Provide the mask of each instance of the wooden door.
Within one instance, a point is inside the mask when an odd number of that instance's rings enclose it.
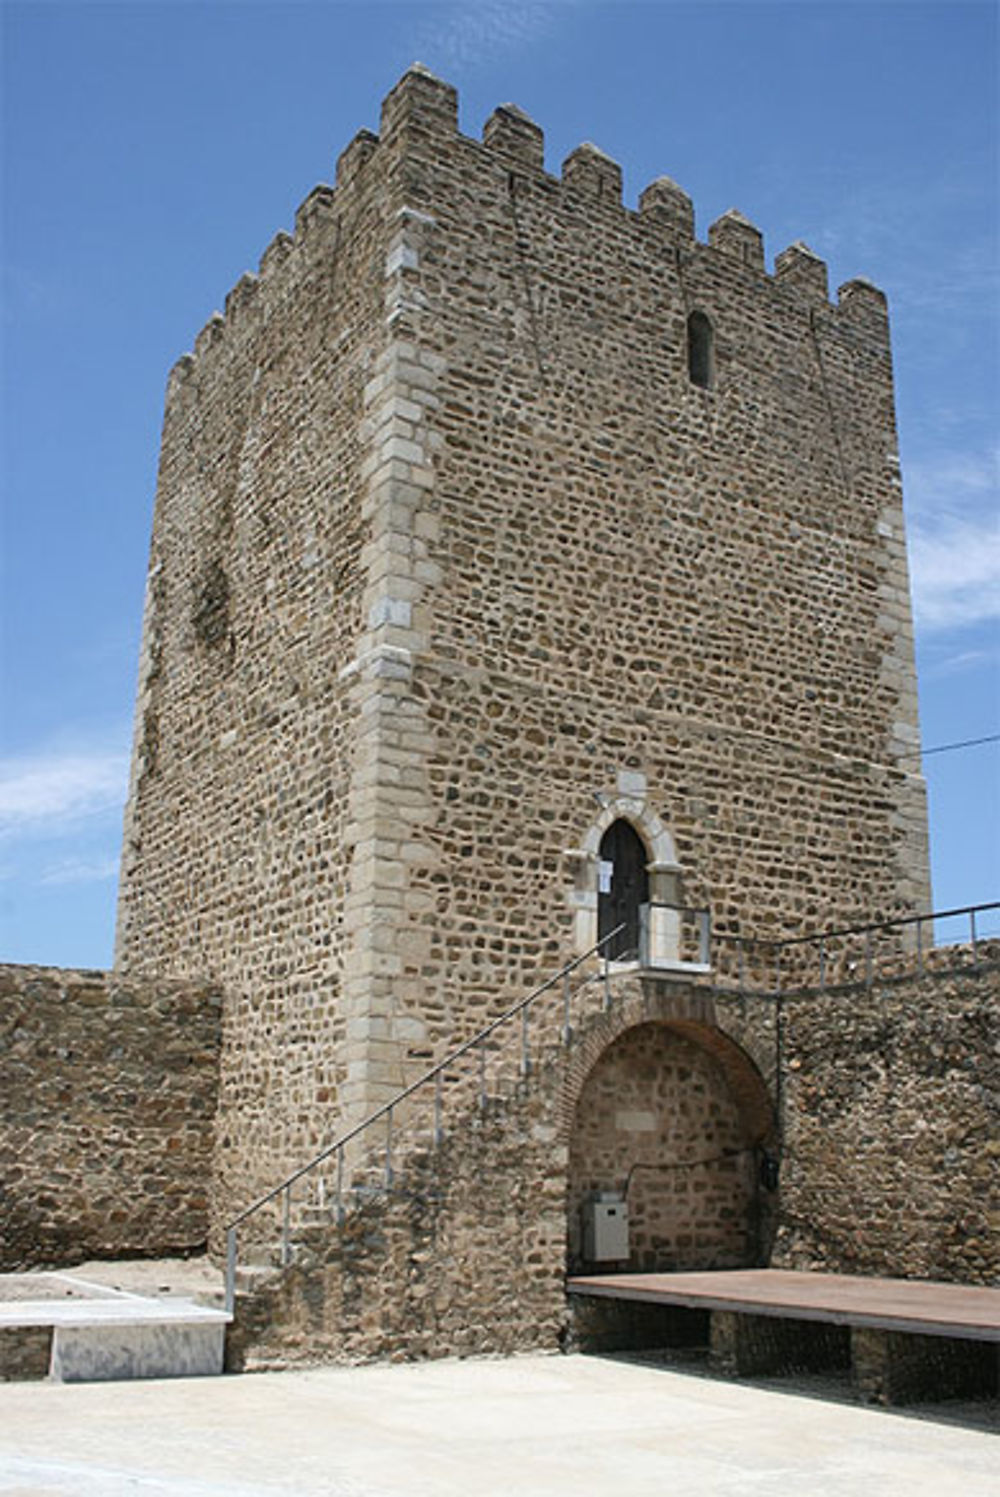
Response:
[[[639,906],[648,901],[648,853],[642,840],[629,822],[619,819],[612,823],[602,837],[599,850],[598,934],[600,940],[619,925],[623,927],[605,949],[609,957],[616,960],[637,960],[639,955]]]

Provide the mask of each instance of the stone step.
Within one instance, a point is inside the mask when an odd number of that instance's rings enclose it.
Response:
[[[275,1279],[280,1274],[280,1265],[274,1261],[243,1264],[237,1267],[235,1282],[236,1293],[251,1295]]]

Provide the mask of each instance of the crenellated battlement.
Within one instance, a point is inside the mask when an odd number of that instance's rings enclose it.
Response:
[[[807,297],[824,302],[828,299],[828,288],[827,269],[825,262],[802,241],[796,241],[775,258],[775,279],[799,290]]]
[[[335,182],[338,189],[348,188],[371,158],[379,143],[379,135],[366,129],[361,129],[337,158]]]
[[[809,306],[823,305],[855,322],[863,320],[874,329],[885,324],[885,296],[861,277],[841,286],[836,304],[830,304],[826,263],[800,240],[776,255],[772,274],[767,273],[763,233],[740,210],[730,208],[709,226],[705,242],[696,239],[694,206],[689,195],[668,176],[658,177],[640,192],[636,210],[623,203],[622,167],[594,143],[584,142],[568,154],[557,177],[545,171],[543,129],[515,103],[502,103],[486,118],[479,141],[458,131],[458,91],[418,63],[409,68],[382,102],[379,133],[361,128],[337,159],[334,185],[317,184],[296,211],[293,232],[279,231],[261,257],[257,275],[245,274],[225,298],[225,316],[216,312],[196,339],[192,356],[197,361],[209,354],[229,328],[242,326],[263,301],[257,292],[287,271],[297,252],[337,220],[367,177],[388,155],[414,147],[426,153],[438,140],[443,148],[462,150],[467,164],[479,154],[484,174],[495,174],[498,167],[544,185],[549,212],[558,216],[563,205],[596,214],[600,222],[623,222],[664,241],[664,251],[715,255],[733,269],[763,277],[777,289]],[[172,386],[190,373],[194,365],[181,359],[172,374]]]
[[[639,217],[668,231],[672,236],[681,241],[694,239],[695,231],[694,210],[692,200],[677,183],[667,176],[661,176],[653,181],[639,196]]]
[[[542,129],[522,110],[515,104],[505,104],[497,107],[486,121],[483,130],[483,143],[492,153],[505,156],[514,164],[535,171],[544,172],[544,135]]]
[[[594,144],[587,142],[574,149],[564,161],[562,167],[562,184],[573,191],[616,207],[622,206],[622,173],[620,165]]]
[[[744,267],[763,273],[765,269],[764,261],[763,238],[760,230],[737,209],[730,209],[711,224],[708,233],[708,245],[721,255],[734,260]]]

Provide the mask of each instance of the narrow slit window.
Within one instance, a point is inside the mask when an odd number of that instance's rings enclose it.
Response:
[[[689,376],[692,383],[702,388],[711,388],[714,376],[713,335],[712,324],[706,315],[699,311],[693,311],[688,318],[688,364]]]

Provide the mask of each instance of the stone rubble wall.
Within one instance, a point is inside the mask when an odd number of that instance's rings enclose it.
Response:
[[[118,978],[105,972],[0,965],[0,1267],[7,1270],[38,1266],[64,1266],[97,1257],[163,1255],[201,1250],[207,1241],[213,1143],[218,1097],[221,998],[212,984]]]
[[[0,1382],[40,1381],[47,1378],[50,1369],[53,1335],[53,1328],[49,1326],[5,1327],[0,1330]]]
[[[251,1296],[238,1297],[236,1321],[227,1340],[227,1366],[233,1370],[328,1362],[393,1361],[558,1348],[564,1321],[564,1270],[566,1145],[559,1140],[557,1102],[552,1092],[533,1088],[472,1115],[432,1154],[410,1155],[392,1195],[373,1195],[350,1211],[343,1229],[316,1227],[298,1234],[295,1264]]]
[[[977,967],[967,947],[939,950],[927,975],[787,998],[784,1043],[784,1156],[781,1175],[781,1219],[772,1259],[774,1267],[919,1278],[985,1285],[1000,1283],[1000,942],[981,942]]]

